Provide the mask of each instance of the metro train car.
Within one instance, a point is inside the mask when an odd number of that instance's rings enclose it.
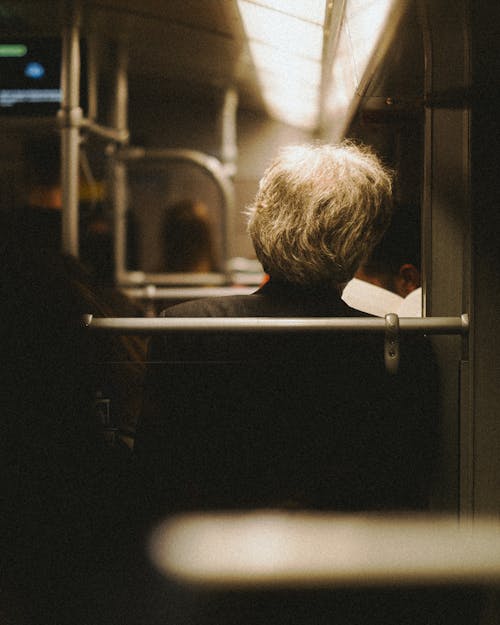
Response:
[[[499,7],[476,0],[142,0],[3,0],[0,4],[0,207],[4,344],[7,356],[3,363],[4,531],[0,618],[7,623],[348,623],[497,623],[500,616],[500,426],[500,334],[497,321],[500,299],[496,269],[500,264],[500,226],[498,189]],[[418,316],[389,315],[354,317],[349,331],[374,328],[390,361],[393,342],[408,333],[428,337],[435,355],[440,388],[435,426],[437,460],[428,509],[416,517],[364,518],[343,516],[341,521],[366,548],[366,560],[354,549],[345,568],[336,559],[338,548],[333,510],[313,516],[242,517],[212,508],[155,529],[152,560],[144,546],[139,555],[113,558],[122,543],[133,553],[132,525],[152,530],[133,449],[150,338],[178,330],[190,340],[212,331],[253,337],[293,329],[293,319],[228,320],[218,325],[204,318],[174,324],[159,313],[184,300],[253,294],[268,278],[247,234],[247,211],[269,162],[288,144],[337,144],[345,140],[368,145],[394,173],[393,200],[410,214],[419,251]],[[30,392],[45,393],[43,380],[61,375],[51,400],[67,416],[80,396],[70,385],[83,374],[69,365],[83,353],[95,361],[94,379],[105,379],[93,404],[111,460],[82,445],[69,417],[49,428],[16,418]],[[67,333],[59,324],[37,349],[43,358],[57,343],[59,359],[68,358],[68,376],[56,358],[38,361],[31,353],[34,337],[57,317],[50,312],[77,283],[80,294],[67,303],[68,316],[87,303],[87,318],[79,315]],[[85,482],[78,471],[95,474],[125,507],[119,522],[89,520],[75,539],[72,524],[93,504],[112,516],[105,495],[93,486],[80,498],[74,485]],[[17,460],[21,446],[27,458],[49,456],[53,440],[67,449],[52,467]],[[29,265],[30,254],[48,245],[67,259]],[[56,508],[45,516],[41,480],[53,470],[57,478],[45,484]],[[323,564],[302,550],[308,540],[316,554],[324,550]],[[370,610],[380,597],[396,611]],[[100,534],[99,555],[92,563],[93,535]],[[128,387],[118,400],[109,399],[117,385]],[[311,337],[318,329],[306,323],[301,330]],[[19,309],[36,311],[16,322]],[[48,531],[36,537],[42,516]],[[437,557],[425,559],[427,544]],[[452,608],[433,613],[438,603]],[[87,422],[81,436],[93,435]],[[292,362],[283,369],[292,379]],[[261,599],[270,587],[271,601]]]

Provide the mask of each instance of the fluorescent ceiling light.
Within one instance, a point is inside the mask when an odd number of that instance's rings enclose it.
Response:
[[[321,81],[321,65],[323,45],[323,23],[326,0],[313,0],[309,3],[293,2],[282,0],[263,0],[257,4],[248,0],[238,0],[238,5],[248,42],[249,50],[261,87],[261,92],[270,115],[287,123],[312,130],[317,125],[319,110],[319,92]],[[311,17],[307,15],[310,3]],[[321,22],[317,19],[321,15]]]
[[[270,114],[277,117],[286,123],[295,126],[309,128],[313,128],[317,121],[317,115],[319,95],[318,90],[312,86],[288,82],[283,77],[275,76],[273,81],[269,75],[269,82],[263,89],[262,93],[268,107]],[[288,105],[283,106],[284,100]]]
[[[359,84],[381,34],[385,28],[394,0],[348,0],[346,5],[345,22],[347,26],[350,42],[350,46],[356,70],[356,77]]]
[[[319,117],[324,35],[324,24],[327,0],[237,0],[248,43],[248,47],[261,87],[261,92],[270,115],[280,120],[311,131],[318,126]],[[345,0],[345,7],[327,92],[323,94],[327,128],[332,128],[330,135],[338,139],[349,120],[356,97],[356,92],[372,60],[381,54],[395,30],[395,24],[403,13],[408,0]]]
[[[257,0],[257,4],[304,20],[318,24],[323,26],[325,15],[325,0]]]
[[[249,46],[253,62],[259,73],[259,77],[265,78],[262,74],[267,71],[284,77],[291,82],[299,82],[308,83],[319,87],[321,80],[321,63],[298,56],[294,55],[288,55],[266,44],[250,41]]]
[[[356,94],[373,59],[377,57],[380,59],[383,52],[388,46],[400,18],[404,12],[406,0],[347,0],[337,50],[332,66],[331,80],[325,104],[331,140],[337,140],[341,138],[356,106]]]
[[[245,0],[239,0],[238,4],[247,37],[251,41],[258,41],[266,43],[285,52],[319,61],[322,57],[322,49],[323,31],[322,26],[281,12],[272,10],[252,3]]]

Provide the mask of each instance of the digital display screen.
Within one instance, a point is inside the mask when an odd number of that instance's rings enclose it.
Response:
[[[25,116],[39,116],[54,115],[60,107],[62,95],[60,86],[61,66],[61,38],[45,38],[29,39],[19,38],[10,40],[0,40],[0,115]],[[82,62],[81,81],[81,95],[85,92],[85,77],[84,65]],[[85,59],[84,48],[82,45],[81,56],[83,63]]]

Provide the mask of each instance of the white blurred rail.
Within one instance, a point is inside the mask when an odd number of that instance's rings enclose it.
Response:
[[[327,514],[304,512],[255,511],[249,514],[227,513],[193,514],[175,517],[157,528],[150,543],[151,556],[157,567],[166,575],[185,583],[231,588],[236,587],[333,587],[338,586],[464,584],[497,586],[500,582],[500,523],[492,519],[460,524],[455,517],[440,516],[366,515]]]

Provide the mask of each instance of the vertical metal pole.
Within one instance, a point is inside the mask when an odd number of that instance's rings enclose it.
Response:
[[[115,270],[115,282],[119,285],[123,280],[123,276],[127,269],[126,264],[127,238],[127,176],[126,165],[122,160],[114,159],[113,164],[113,175],[114,221],[114,248]],[[117,51],[117,60],[115,80],[115,94],[112,123],[115,129],[127,131],[128,121],[128,76],[127,71],[128,67],[128,57],[124,42],[120,42]]]
[[[466,100],[460,96],[470,84],[468,53],[467,0],[442,0],[438,3],[428,0],[422,0],[421,9],[424,39],[426,112],[425,117],[423,223],[423,283],[425,315],[436,316],[453,313],[469,303],[469,279],[464,277],[470,275],[470,241],[469,162],[470,156],[468,138],[470,123]],[[475,444],[476,427],[474,409],[473,384],[475,364],[472,359],[471,340],[463,339],[462,345],[441,338],[433,341],[441,373],[440,414],[442,433],[440,494],[441,505],[459,512],[462,519],[468,519],[474,514],[477,482]],[[457,377],[457,362],[460,368]]]
[[[230,87],[225,91],[221,119],[221,138],[222,142],[221,151],[221,161],[225,166],[229,176],[234,176],[236,172],[238,152],[237,143],[237,118],[238,94],[235,88]]]
[[[119,42],[117,48],[116,70],[115,79],[115,95],[113,115],[113,126],[118,130],[127,130],[128,126],[128,52],[125,42]]]
[[[225,171],[230,179],[231,197],[226,198],[227,200],[223,217],[222,252],[224,263],[224,269],[227,273],[227,279],[229,283],[231,279],[228,269],[229,241],[233,239],[230,230],[234,217],[234,187],[232,180],[236,173],[237,169],[238,148],[237,145],[237,121],[238,93],[234,87],[230,87],[225,91],[221,117],[221,160],[224,166]]]
[[[115,283],[119,284],[123,282],[125,272],[127,271],[126,262],[127,240],[127,226],[126,222],[127,218],[127,194],[126,189],[127,185],[126,166],[124,162],[113,157],[112,181],[113,187],[114,213],[114,249],[115,271]]]
[[[98,59],[97,39],[94,33],[90,33],[88,37],[87,52],[87,62],[88,70],[87,74],[88,92],[88,109],[87,116],[90,121],[94,121],[97,120],[98,114]]]
[[[80,52],[79,37],[81,13],[81,5],[79,0],[65,2],[65,21],[62,34],[62,53],[61,76],[62,102],[59,117],[61,124],[61,176],[63,209],[62,218],[62,251],[78,257],[78,181],[79,159],[79,130],[83,112],[79,106],[80,76]]]

